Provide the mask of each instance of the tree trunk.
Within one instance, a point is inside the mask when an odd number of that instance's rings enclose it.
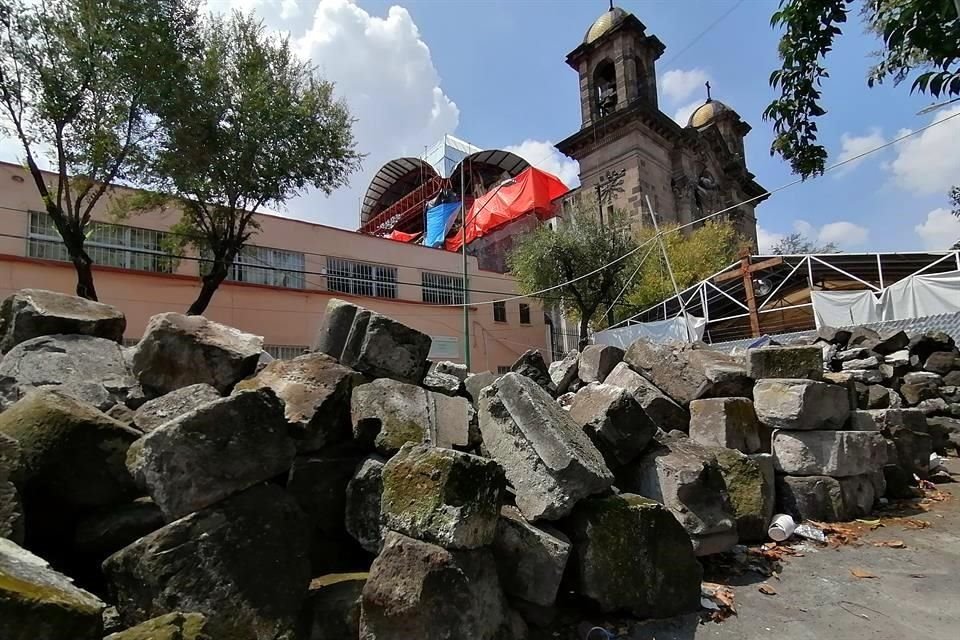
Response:
[[[581,353],[588,343],[588,338],[589,316],[585,314],[581,310],[581,316],[579,324],[579,349]]]
[[[197,297],[187,310],[187,315],[202,315],[210,303],[219,286],[226,278],[228,271],[224,268],[220,268],[216,263],[212,272],[202,277],[202,287]]]
[[[77,256],[72,259],[77,275],[76,294],[81,297],[94,301],[98,300],[93,278],[92,267],[92,260],[83,251],[83,255]]]

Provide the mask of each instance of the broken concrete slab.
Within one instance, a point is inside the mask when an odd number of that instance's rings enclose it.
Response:
[[[125,315],[115,307],[79,297],[41,289],[21,289],[4,299],[0,311],[0,352],[6,353],[16,345],[36,337],[62,334],[83,335],[101,338],[120,343],[126,327]]]
[[[692,400],[709,397],[751,397],[752,381],[747,375],[746,368],[734,358],[713,350],[683,343],[656,344],[642,338],[631,344],[624,356],[624,360],[636,371],[640,373],[680,405],[687,406]]]
[[[575,395],[569,407],[569,414],[574,421],[583,428],[603,455],[609,466],[628,463],[639,455],[651,440],[657,428],[631,393],[621,387],[603,384],[590,384],[579,390]]]
[[[576,350],[570,350],[562,360],[558,360],[551,363],[548,368],[548,372],[555,389],[558,396],[567,393],[570,384],[578,377],[580,353]]]
[[[551,394],[555,393],[547,366],[540,351],[531,349],[527,351],[518,358],[511,367],[510,371],[518,373],[527,377],[534,381],[545,390]]]
[[[691,401],[690,406],[690,438],[703,445],[735,449],[745,453],[756,453],[764,450],[764,443],[769,451],[769,428],[759,423],[752,401],[746,398],[715,398]],[[767,436],[762,438],[761,431]]]
[[[428,368],[427,360],[432,342],[430,336],[376,312],[361,309],[356,314],[341,357],[341,363],[371,378],[390,378],[410,384],[420,384]]]
[[[578,375],[581,380],[587,383],[594,382],[603,382],[616,365],[623,360],[624,353],[622,349],[611,345],[593,344],[585,347],[580,357],[579,371]]]
[[[533,525],[526,521],[515,507],[503,507],[491,548],[496,561],[502,587],[507,594],[542,607],[549,607],[554,604],[572,547],[566,535],[547,525]]]
[[[842,428],[849,414],[850,408],[846,390],[841,386],[818,381],[799,379],[766,379],[758,381],[754,389],[754,407],[761,422],[771,428],[801,430]]]
[[[772,448],[777,472],[793,475],[809,475],[843,477],[867,474],[879,470],[886,462],[886,446],[880,433],[868,431],[798,431],[778,430],[773,433]]]
[[[747,374],[755,380],[767,378],[806,378],[816,380],[822,379],[823,369],[823,352],[818,346],[772,346],[752,349],[747,350]]]
[[[652,383],[643,376],[632,370],[627,362],[622,362],[615,366],[605,380],[605,384],[621,387],[631,392],[639,403],[645,412],[655,425],[667,432],[673,430],[688,431],[689,419],[688,413]]]

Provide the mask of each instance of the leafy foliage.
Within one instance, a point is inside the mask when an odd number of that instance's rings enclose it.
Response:
[[[960,186],[953,186],[949,192],[949,196],[952,206],[951,211],[954,216],[960,218]],[[956,250],[960,250],[960,238],[952,245],[951,249]]]
[[[136,180],[155,155],[159,126],[154,114],[170,87],[182,79],[190,56],[190,35],[197,19],[197,0],[47,0],[41,3],[24,0],[0,0],[0,109],[4,131],[20,142],[28,171],[78,273],[77,294],[96,300],[90,257],[84,249],[86,230],[94,209],[111,182]],[[42,172],[38,163],[46,155],[55,168],[52,178]]]
[[[675,227],[661,227],[664,245],[678,286],[681,290],[706,278],[732,263],[736,258],[740,248],[748,244],[737,235],[733,222],[724,220],[710,220],[687,235],[673,231]],[[667,298],[674,296],[675,292],[660,248],[651,244],[652,250],[642,264],[633,282],[626,301],[632,306],[642,310]],[[653,229],[644,227],[636,238],[641,243],[656,238]],[[647,251],[640,251],[641,258]]]
[[[835,243],[831,242],[822,245],[818,245],[801,233],[797,232],[788,235],[777,242],[771,250],[772,254],[779,255],[816,254],[837,253],[841,250]]]
[[[334,98],[334,85],[320,78],[315,68],[298,58],[286,40],[269,36],[261,22],[237,12],[228,19],[211,18],[202,31],[203,51],[184,83],[160,114],[164,135],[149,182],[158,195],[140,194],[122,204],[127,211],[141,211],[165,204],[176,204],[184,213],[172,230],[180,252],[189,245],[211,261],[204,265],[203,286],[187,313],[201,314],[245,245],[260,228],[254,215],[263,206],[278,205],[310,186],[328,193],[347,182],[349,174],[358,168],[361,157],[354,149],[350,112],[344,103]]]
[[[782,66],[771,74],[769,83],[781,93],[765,110],[763,118],[773,122],[775,135],[770,155],[779,154],[790,163],[794,172],[806,178],[824,172],[827,150],[817,143],[817,119],[827,113],[821,103],[823,79],[830,77],[824,62],[847,19],[852,0],[781,0],[779,8],[771,17],[771,24],[785,29],[778,48]],[[890,78],[897,84],[909,77],[913,71],[923,71],[912,81],[911,90],[936,96],[960,96],[960,20],[954,0],[865,0],[862,11],[864,22],[882,39],[883,49],[876,55],[881,59],[870,71],[867,85],[872,86]]]
[[[557,295],[562,308],[576,313],[579,320],[579,331],[581,342],[585,340],[590,322],[600,320],[607,306],[620,292],[633,270],[631,258],[621,260],[597,273],[576,282],[570,281],[593,271],[623,256],[636,248],[636,243],[629,232],[620,222],[623,214],[616,214],[607,226],[602,226],[592,208],[577,208],[569,219],[563,222],[556,231],[544,224],[519,240],[509,258],[510,269],[522,292],[529,294],[547,288],[564,285],[550,295]]]

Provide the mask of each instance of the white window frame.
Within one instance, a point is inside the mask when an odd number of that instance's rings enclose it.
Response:
[[[302,289],[306,288],[305,271],[305,253],[246,244],[231,266],[226,279],[231,281],[287,288]]]
[[[326,269],[327,291],[361,296],[394,299],[398,299],[398,290],[397,267],[354,261],[336,257],[328,256]]]
[[[465,300],[464,291],[464,279],[460,276],[423,271],[421,281],[422,301],[431,304],[442,304],[447,305],[464,304]]]

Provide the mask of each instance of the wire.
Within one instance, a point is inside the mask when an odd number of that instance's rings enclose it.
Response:
[[[686,45],[664,63],[661,68],[664,68],[673,62],[692,47],[705,35],[741,5],[745,0],[739,0],[712,22]]]

